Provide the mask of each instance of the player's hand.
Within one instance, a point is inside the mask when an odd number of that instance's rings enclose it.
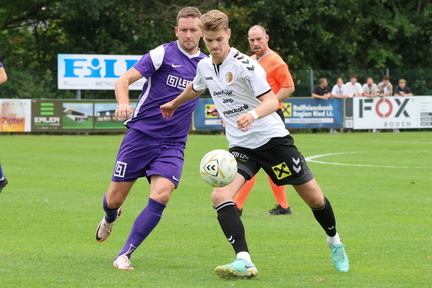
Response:
[[[117,106],[115,111],[115,115],[117,119],[118,120],[123,121],[131,118],[132,112],[133,114],[134,109],[131,105],[127,104],[121,104]]]
[[[217,110],[216,106],[213,106],[209,108],[206,112],[207,115],[215,116],[219,116],[219,114]],[[220,120],[223,127],[226,127],[226,125],[225,121],[221,118],[221,120]]]
[[[226,123],[222,117],[221,120],[220,120],[223,127],[225,128],[226,127]]]
[[[209,108],[210,109],[206,111],[207,114],[213,116],[218,116],[219,114],[217,110],[216,106],[213,106]]]
[[[244,113],[239,116],[237,120],[237,128],[244,132],[248,130],[255,119],[253,117],[250,113]]]
[[[178,107],[175,105],[174,105],[173,101],[170,101],[160,106],[160,108],[162,115],[165,119],[170,119],[173,115],[175,111]]]

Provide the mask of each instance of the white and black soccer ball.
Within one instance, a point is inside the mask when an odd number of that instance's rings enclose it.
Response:
[[[234,179],[237,173],[237,164],[236,160],[232,154],[225,150],[220,149],[216,149],[209,152],[203,157],[200,163],[200,174],[202,178],[205,182],[211,186],[216,187],[222,187],[227,185],[231,183]]]

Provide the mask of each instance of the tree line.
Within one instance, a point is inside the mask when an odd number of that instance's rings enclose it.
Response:
[[[0,88],[0,98],[74,98],[74,91],[57,91],[57,54],[121,54],[142,55],[160,44],[175,40],[174,29],[177,11],[183,6],[196,6],[203,12],[217,8],[228,14],[232,31],[231,45],[246,53],[250,53],[246,37],[250,25],[259,24],[265,27],[270,36],[270,47],[276,51],[288,62],[293,73],[307,69],[339,71],[350,71],[374,69],[423,70],[430,69],[432,62],[432,28],[432,5],[429,0],[258,0],[217,1],[213,0],[108,0],[104,1],[88,0],[18,0],[12,1],[0,0],[0,58],[9,74],[11,80]],[[84,93],[85,97],[98,98],[112,98],[112,91],[92,91]],[[206,51],[202,42],[201,48]]]

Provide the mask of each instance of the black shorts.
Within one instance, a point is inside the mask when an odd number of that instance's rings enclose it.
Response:
[[[275,184],[279,186],[288,184],[293,185],[299,185],[304,184],[313,179],[312,173],[308,167],[304,158],[294,144],[294,140],[290,135],[282,137],[273,138],[263,146],[255,149],[251,149],[240,147],[233,147],[229,149],[236,159],[238,164],[238,172],[247,180],[251,179],[262,167],[268,175],[269,175]]]
[[[281,119],[284,124],[285,122],[285,118],[282,110],[280,109],[279,109],[275,111],[279,116]]]

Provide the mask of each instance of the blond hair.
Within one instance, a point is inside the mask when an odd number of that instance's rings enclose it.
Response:
[[[202,15],[198,8],[194,7],[184,7],[178,12],[177,17],[177,26],[179,22],[180,17],[181,18],[200,18]]]
[[[204,31],[218,31],[222,30],[227,31],[229,28],[229,23],[228,16],[224,13],[218,10],[211,10],[206,13],[202,15],[198,24],[199,28]]]

